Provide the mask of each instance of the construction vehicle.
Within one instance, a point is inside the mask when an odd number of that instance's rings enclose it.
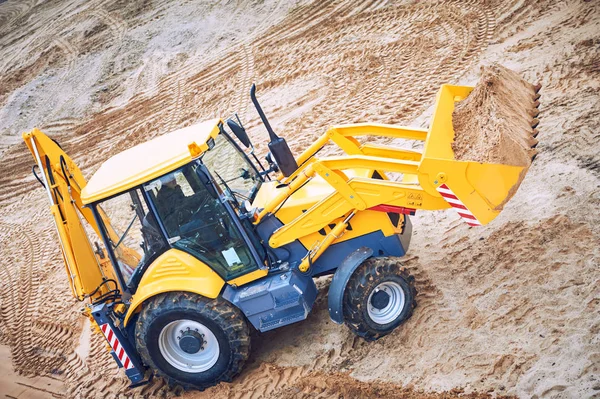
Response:
[[[377,124],[351,124],[331,127],[295,159],[285,140],[275,134],[257,100],[254,85],[250,96],[270,136],[267,164],[263,167],[239,118],[208,120],[158,137],[119,153],[104,162],[89,181],[56,142],[36,129],[22,135],[35,160],[34,174],[48,195],[73,296],[85,304],[85,312],[97,332],[106,338],[108,350],[134,386],[145,383],[155,372],[170,383],[199,390],[231,379],[240,372],[250,352],[250,328],[264,332],[306,319],[317,297],[316,276],[333,275],[327,294],[330,319],[369,341],[387,335],[410,317],[416,305],[414,279],[398,260],[407,252],[413,228],[409,217],[417,211],[455,208],[470,226],[486,225],[500,213],[500,206],[515,192],[525,167],[455,160],[451,146],[454,134],[451,121],[454,105],[468,95],[472,87],[443,85],[439,92],[429,129]],[[373,136],[424,142],[423,152],[359,142],[358,137]],[[337,145],[345,155],[318,158],[317,153],[327,144]]]

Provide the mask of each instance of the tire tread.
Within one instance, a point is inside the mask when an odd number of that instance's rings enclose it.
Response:
[[[244,317],[240,311],[223,298],[210,299],[194,294],[186,292],[170,292],[158,295],[144,303],[142,310],[136,324],[136,331],[135,335],[138,352],[143,362],[170,385],[181,385],[185,390],[194,389],[203,390],[224,381],[229,382],[240,373],[250,353],[250,338],[249,329]],[[212,320],[221,327],[230,344],[231,354],[228,369],[211,383],[199,384],[191,384],[179,381],[160,370],[153,361],[146,344],[151,321],[162,313],[170,310],[188,310],[201,313],[206,317]]]
[[[363,305],[373,287],[375,281],[386,277],[392,275],[400,276],[407,283],[410,290],[410,302],[408,312],[398,325],[403,323],[411,317],[414,309],[417,304],[415,299],[417,291],[414,285],[414,278],[397,258],[389,257],[381,257],[377,258],[369,258],[364,262],[355,270],[348,283],[344,292],[344,301],[343,310],[345,323],[354,334],[368,341],[374,341],[390,333],[393,328],[388,331],[383,331],[375,329],[367,324],[364,318]]]

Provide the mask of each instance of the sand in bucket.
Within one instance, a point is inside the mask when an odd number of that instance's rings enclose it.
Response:
[[[539,85],[530,84],[513,71],[497,64],[482,68],[482,75],[476,86],[466,99],[456,105],[453,115],[453,125],[456,139],[452,145],[456,159],[460,160],[528,167],[537,152],[534,148],[538,142],[535,138],[538,131],[534,129],[538,122],[535,118],[538,114]]]

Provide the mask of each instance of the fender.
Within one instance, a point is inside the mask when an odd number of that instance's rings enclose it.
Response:
[[[178,291],[190,292],[213,299],[219,295],[226,282],[207,265],[193,256],[182,251],[172,248],[158,257],[148,268],[144,274],[133,297],[124,319],[124,323],[126,327],[130,319],[137,311],[144,301],[156,295],[167,292]]]
[[[358,266],[373,254],[373,250],[368,247],[361,247],[348,255],[337,269],[330,285],[328,293],[328,307],[331,320],[338,324],[343,324],[343,297],[346,286],[351,276]]]

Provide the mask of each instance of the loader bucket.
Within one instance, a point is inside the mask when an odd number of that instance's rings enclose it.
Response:
[[[485,225],[496,217],[510,198],[515,194],[525,175],[536,151],[532,149],[538,143],[534,138],[536,131],[530,126],[534,123],[535,109],[538,104],[535,97],[539,88],[532,85],[524,87],[533,94],[527,99],[520,98],[525,104],[514,103],[508,107],[523,107],[523,111],[519,116],[530,115],[516,122],[529,125],[524,127],[516,144],[512,138],[501,137],[486,144],[488,148],[477,160],[457,159],[454,148],[456,138],[453,123],[453,114],[457,105],[471,94],[475,88],[464,86],[443,85],[438,93],[434,113],[427,136],[422,160],[419,167],[419,182],[428,193],[442,196],[459,214],[471,226]],[[519,155],[518,161],[520,165],[491,162],[482,162],[480,158],[497,155],[499,151],[512,152],[508,157]],[[490,112],[483,108],[480,112]]]

